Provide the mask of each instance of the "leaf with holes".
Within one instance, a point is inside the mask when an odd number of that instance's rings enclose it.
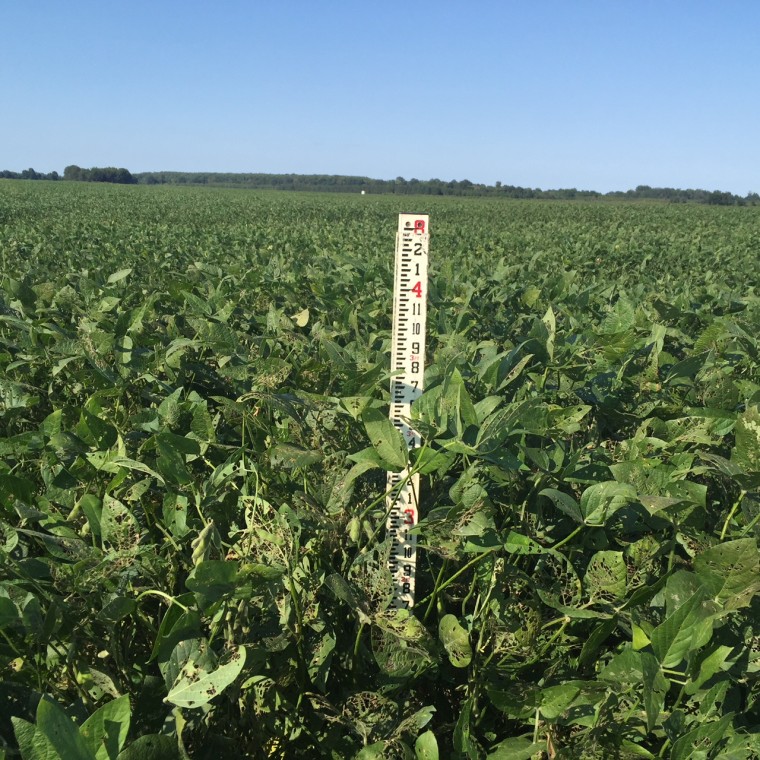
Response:
[[[246,650],[244,646],[239,646],[230,657],[228,662],[209,672],[198,667],[195,661],[191,660],[184,665],[167,696],[165,701],[180,707],[197,708],[207,704],[217,696],[235,680],[242,671],[246,658]]]
[[[760,553],[755,539],[745,538],[718,544],[707,549],[694,559],[694,569],[714,600],[720,604],[726,612],[749,606],[753,598],[760,590]]]
[[[448,614],[441,619],[439,626],[439,637],[449,657],[450,662],[457,668],[463,668],[468,667],[472,660],[473,654],[467,631],[462,627],[454,615]]]
[[[616,551],[603,550],[595,553],[589,562],[584,578],[584,586],[592,601],[611,601],[625,597],[626,591],[627,569],[622,552]]]

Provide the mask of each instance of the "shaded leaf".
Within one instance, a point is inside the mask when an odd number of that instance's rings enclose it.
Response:
[[[182,757],[176,740],[172,737],[160,734],[148,734],[138,738],[119,754],[117,760],[178,760]]]
[[[60,757],[73,760],[96,760],[95,753],[91,751],[87,743],[80,733],[78,727],[58,705],[47,698],[42,698],[37,709],[37,728],[46,738]]]
[[[96,710],[81,726],[80,733],[90,749],[95,755],[98,760],[115,760],[118,754],[125,744],[129,730],[131,714],[130,704],[128,695],[124,695],[105,704]]]

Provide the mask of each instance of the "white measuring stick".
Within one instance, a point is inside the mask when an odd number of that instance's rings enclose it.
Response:
[[[393,310],[390,420],[401,433],[410,451],[421,446],[420,436],[405,420],[411,416],[411,403],[422,394],[425,350],[428,251],[429,243],[428,215],[400,214],[396,241]],[[391,540],[389,566],[393,579],[393,608],[410,609],[414,604],[416,569],[416,551],[417,537],[408,533],[419,521],[419,474],[409,475],[409,467],[397,473],[388,473],[387,532]]]

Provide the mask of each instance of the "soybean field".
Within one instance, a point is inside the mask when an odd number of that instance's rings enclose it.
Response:
[[[681,204],[340,195],[0,180],[0,759],[131,760],[135,758],[495,758],[500,759],[657,758],[738,760],[760,756],[760,208]],[[411,467],[421,475],[416,604],[411,611],[390,609],[385,475],[407,461],[397,430],[377,420],[388,411],[394,235],[399,212],[430,214],[430,266],[425,391],[411,412],[424,445],[411,453]]]

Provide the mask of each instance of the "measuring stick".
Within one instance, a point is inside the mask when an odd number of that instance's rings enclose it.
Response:
[[[422,394],[424,369],[429,232],[427,215],[400,214],[396,241],[394,285],[391,370],[392,374],[390,388],[391,402],[389,416],[392,423],[400,431],[409,450],[421,446],[420,436],[405,420],[411,416],[411,403]],[[397,473],[388,473],[387,532],[391,540],[389,567],[393,580],[393,608],[410,609],[414,603],[416,568],[416,551],[417,537],[409,533],[419,520],[419,474],[409,477],[409,467]]]

